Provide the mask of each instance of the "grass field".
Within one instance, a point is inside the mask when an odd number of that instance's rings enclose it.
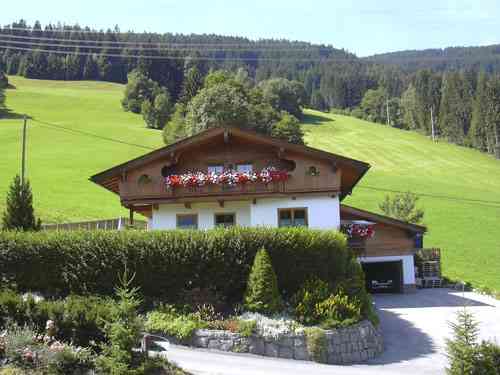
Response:
[[[304,128],[308,145],[370,162],[372,168],[346,202],[359,207],[375,211],[386,193],[375,189],[408,190],[422,194],[420,205],[426,210],[425,223],[429,229],[424,245],[443,248],[444,255],[444,268],[447,276],[459,278],[500,290],[500,162],[476,151],[444,143],[435,144],[419,134],[393,129],[348,117],[307,111]],[[20,141],[22,122],[16,115],[25,113],[33,119],[29,124],[28,174],[34,189],[37,211],[45,222],[59,222],[116,217],[125,214],[114,195],[88,181],[90,175],[144,153],[148,150],[53,127],[58,126],[151,147],[162,146],[160,132],[146,129],[140,116],[123,112],[119,104],[124,86],[108,83],[39,81],[10,76],[10,81],[16,88],[7,90],[7,106],[12,112],[11,118],[0,120],[0,136],[3,153],[0,162],[0,210],[3,211],[5,192],[13,175],[20,170]]]

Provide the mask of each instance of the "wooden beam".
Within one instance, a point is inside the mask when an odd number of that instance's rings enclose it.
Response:
[[[257,204],[257,200],[255,197],[252,201],[252,202],[255,206]]]
[[[219,205],[222,209],[224,206],[224,200],[218,200]]]
[[[227,144],[229,143],[229,129],[225,128],[224,131],[224,143]]]
[[[159,204],[153,204],[152,206],[154,210],[158,210],[159,208]]]
[[[191,209],[191,203],[189,202],[185,202],[184,205],[186,209]]]
[[[134,224],[134,213],[132,205],[129,209],[129,223],[132,227]]]

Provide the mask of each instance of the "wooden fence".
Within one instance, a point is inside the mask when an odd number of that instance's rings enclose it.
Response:
[[[100,220],[68,223],[54,224],[42,224],[42,230],[58,230],[65,231],[88,230],[122,230],[131,227],[129,218],[114,218],[116,219]],[[133,227],[136,229],[147,229],[147,222],[138,220],[133,220]]]

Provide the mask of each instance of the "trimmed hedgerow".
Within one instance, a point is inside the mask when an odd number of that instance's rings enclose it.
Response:
[[[125,267],[136,274],[135,283],[146,298],[160,298],[167,301],[175,301],[183,291],[196,288],[213,288],[226,297],[229,302],[242,302],[250,269],[257,251],[264,247],[268,252],[277,276],[280,293],[286,298],[294,294],[308,278],[315,276],[334,285],[352,285],[351,280],[358,281],[363,279],[361,267],[352,267],[354,256],[347,248],[345,237],[336,231],[320,231],[301,228],[236,228],[206,231],[158,231],[150,232],[136,231],[52,232],[30,233],[0,232],[0,279],[22,291],[37,291],[50,295],[86,294],[112,295],[119,276]]]

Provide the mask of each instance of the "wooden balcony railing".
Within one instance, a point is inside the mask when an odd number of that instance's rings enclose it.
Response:
[[[273,182],[268,184],[262,183],[252,183],[229,185],[220,185],[210,184],[202,186],[188,187],[181,187],[169,188],[165,183],[163,178],[155,178],[146,183],[141,184],[133,183],[124,183],[121,187],[121,194],[124,199],[145,198],[160,198],[171,199],[189,197],[211,197],[237,195],[250,194],[261,194],[286,192],[287,181]]]

